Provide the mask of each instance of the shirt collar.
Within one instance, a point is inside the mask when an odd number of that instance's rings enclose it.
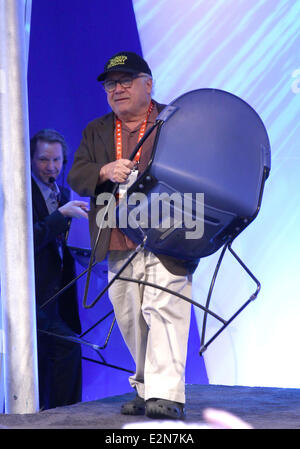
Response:
[[[157,116],[158,115],[158,111],[156,103],[154,100],[150,100],[152,101],[154,105],[152,110],[148,118],[148,119],[147,123],[154,124]],[[123,128],[127,131],[134,132],[140,129],[141,125],[143,122],[143,121],[137,125],[133,130],[130,130],[124,123]],[[114,116],[114,121],[116,122],[117,117],[115,113]]]
[[[41,181],[32,173],[32,176],[34,180],[38,186],[45,200],[47,200],[52,192],[53,190],[47,185]],[[54,190],[58,195],[60,192],[59,188],[56,182],[54,182],[53,185],[54,186]]]

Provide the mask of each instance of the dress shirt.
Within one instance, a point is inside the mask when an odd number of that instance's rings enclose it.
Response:
[[[33,173],[32,175],[42,194],[47,206],[49,214],[53,213],[57,209],[59,205],[59,201],[60,191],[58,186],[55,181],[52,183],[52,187],[49,186],[40,181]]]

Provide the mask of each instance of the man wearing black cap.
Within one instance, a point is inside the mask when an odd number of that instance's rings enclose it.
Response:
[[[112,112],[89,123],[83,133],[82,141],[75,155],[73,165],[68,176],[68,183],[80,196],[90,196],[90,209],[89,216],[92,248],[98,235],[97,214],[101,208],[96,203],[97,196],[102,193],[112,192],[116,182],[120,185],[121,191],[129,177],[133,181],[138,174],[145,170],[149,161],[155,137],[155,132],[147,138],[133,161],[129,160],[130,155],[149,127],[154,124],[157,116],[164,107],[151,99],[152,85],[152,73],[145,60],[133,52],[120,52],[112,57],[105,66],[104,71],[97,79],[103,83]],[[117,280],[110,287],[109,294],[120,330],[136,364],[136,373],[128,379],[131,385],[137,392],[135,399],[122,406],[121,413],[135,415],[146,414],[150,418],[182,419],[185,415],[185,367],[190,318],[190,304],[175,296],[149,286],[142,287],[136,283]],[[153,254],[145,250],[138,253],[122,274],[122,276],[143,280],[168,288],[189,297],[191,296],[191,285],[188,276],[196,267],[187,267],[184,262],[165,256]],[[137,246],[117,228],[104,227],[101,231],[100,241],[96,251],[96,260],[100,261],[108,256],[109,280],[116,274]]]

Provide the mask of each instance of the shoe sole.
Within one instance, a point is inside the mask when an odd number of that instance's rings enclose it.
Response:
[[[169,401],[161,400],[157,400],[155,401],[150,401],[146,403],[146,416],[153,419],[172,419],[183,420],[185,417],[185,412],[183,407],[178,406],[174,404],[169,404]]]
[[[141,415],[145,415],[145,409],[141,409],[137,408],[127,409],[121,408],[121,414],[126,415],[134,415],[136,416]]]
[[[126,415],[144,415],[145,413],[145,405],[144,401],[139,398],[138,402],[136,399],[127,403],[126,403],[121,406],[121,414]]]

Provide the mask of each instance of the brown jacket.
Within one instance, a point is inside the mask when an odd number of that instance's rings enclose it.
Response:
[[[81,196],[90,198],[89,227],[92,247],[94,246],[98,233],[99,229],[96,222],[96,217],[98,212],[102,206],[96,205],[96,199],[97,195],[103,192],[112,192],[114,185],[110,180],[100,185],[97,184],[101,167],[115,160],[114,129],[114,115],[112,112],[90,122],[83,132],[83,136],[80,145],[75,154],[73,164],[69,173],[67,180],[72,189]],[[157,254],[157,256],[167,269],[174,274],[181,275],[192,273],[197,268],[197,262],[193,263],[175,259],[169,256]],[[101,230],[101,235],[99,243],[96,250],[95,257],[97,261],[103,260],[106,256],[108,250],[111,230],[108,227]],[[158,111],[160,113],[165,106],[160,104],[156,103]]]

